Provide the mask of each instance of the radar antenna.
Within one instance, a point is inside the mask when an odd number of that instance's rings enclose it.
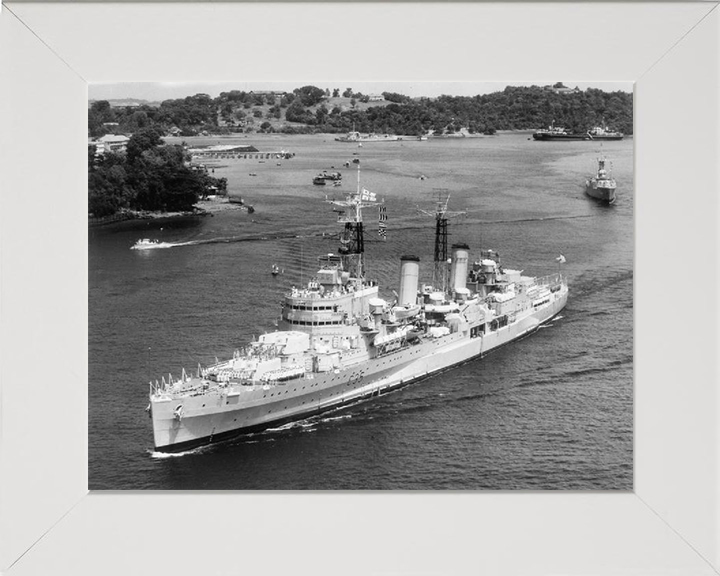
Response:
[[[434,288],[442,288],[443,293],[447,292],[448,284],[448,253],[447,249],[448,227],[448,219],[460,217],[465,215],[468,211],[448,211],[448,205],[450,197],[450,193],[445,189],[435,189],[438,194],[438,199],[436,203],[436,210],[432,212],[417,208],[418,213],[428,216],[434,216],[436,221],[434,253],[434,267],[433,271],[432,284]]]

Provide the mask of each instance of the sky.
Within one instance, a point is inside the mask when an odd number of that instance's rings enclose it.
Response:
[[[312,85],[325,89],[339,88],[341,92],[350,87],[356,92],[367,94],[394,92],[413,97],[423,96],[432,97],[442,95],[471,96],[499,91],[509,85],[522,86],[553,84],[560,80],[552,79],[545,82],[522,83],[494,82],[378,82],[330,81],[260,82],[178,83],[107,83],[89,84],[89,100],[105,100],[131,98],[153,101],[187,97],[199,93],[205,93],[215,98],[222,92],[233,90],[251,91],[264,90],[291,91],[296,88],[306,85]],[[576,82],[564,79],[563,83],[569,87],[577,86],[583,90],[591,87],[609,91],[621,90],[627,92],[632,92],[634,83],[626,82],[611,83],[607,82]]]

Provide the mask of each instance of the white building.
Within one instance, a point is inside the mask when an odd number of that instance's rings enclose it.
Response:
[[[106,152],[125,152],[126,150],[129,137],[122,135],[116,135],[108,134],[99,138],[92,142],[96,147],[96,154],[102,154]]]

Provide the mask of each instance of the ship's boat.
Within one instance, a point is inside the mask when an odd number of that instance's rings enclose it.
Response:
[[[608,204],[613,204],[616,199],[616,182],[612,177],[606,167],[606,158],[598,158],[598,169],[596,175],[587,179],[585,185],[585,190],[587,195]]]
[[[377,396],[485,354],[494,349],[529,334],[558,314],[566,304],[568,293],[567,281],[559,270],[545,277],[524,276],[521,271],[504,267],[497,252],[483,249],[473,261],[467,244],[452,244],[449,266],[440,246],[447,252],[447,214],[438,212],[436,216],[445,225],[436,227],[436,259],[432,285],[419,285],[420,258],[412,254],[400,257],[400,282],[393,301],[381,297],[377,281],[365,277],[363,209],[378,209],[377,196],[360,187],[358,171],[358,188],[341,200],[326,200],[338,213],[342,228],[340,250],[319,257],[317,271],[306,285],[289,289],[284,296],[278,328],[237,349],[231,357],[198,367],[196,373],[151,382],[149,391],[155,451],[178,452],[291,422]]]

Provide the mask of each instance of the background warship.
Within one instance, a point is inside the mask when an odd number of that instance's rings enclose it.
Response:
[[[377,282],[365,278],[364,255],[363,208],[379,208],[382,234],[385,211],[373,193],[360,188],[358,171],[358,188],[343,200],[326,200],[334,205],[343,228],[338,253],[318,257],[319,270],[305,287],[293,287],[285,296],[278,331],[267,333],[232,354],[232,358],[204,367],[198,366],[196,373],[150,383],[150,406],[156,452],[178,452],[302,419],[384,393],[482,355],[530,333],[557,314],[566,305],[568,290],[566,280],[560,272],[541,278],[523,276],[521,271],[502,267],[497,251],[483,250],[471,265],[466,244],[453,244],[448,261],[447,236],[447,199],[437,204],[433,284],[419,286],[419,257],[410,254],[401,258],[400,286],[393,303],[379,297]]]
[[[593,198],[612,205],[616,199],[616,181],[610,174],[606,167],[606,158],[598,158],[598,169],[596,175],[587,179],[585,186],[586,194]]]

